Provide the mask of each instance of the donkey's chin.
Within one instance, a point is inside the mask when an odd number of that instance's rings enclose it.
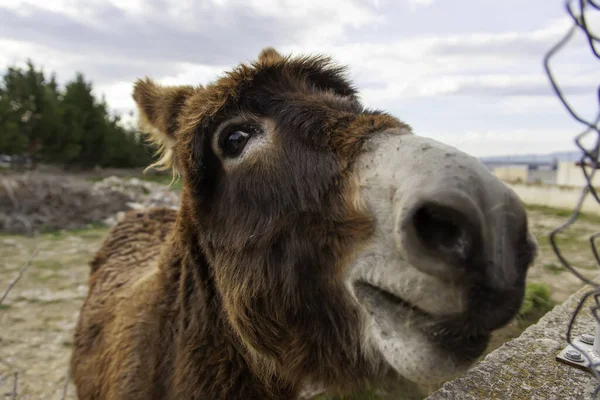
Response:
[[[454,329],[452,335],[445,327],[447,321],[454,318],[435,316],[408,302],[398,295],[371,282],[360,280],[353,283],[356,298],[366,312],[368,321],[365,334],[368,346],[402,377],[418,384],[433,385],[452,379],[465,372],[484,351],[489,341],[489,333],[456,333]]]

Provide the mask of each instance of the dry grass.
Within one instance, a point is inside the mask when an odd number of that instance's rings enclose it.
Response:
[[[13,384],[13,374],[18,372],[17,399],[29,399],[62,398],[72,339],[72,332],[81,303],[87,291],[88,262],[98,248],[108,228],[96,228],[70,232],[55,232],[33,237],[10,235],[0,235],[0,282],[11,282],[23,271],[20,278],[8,293],[0,308],[0,378],[0,392],[6,393]],[[24,272],[23,267],[37,247],[39,252]],[[71,386],[65,398],[76,399]]]

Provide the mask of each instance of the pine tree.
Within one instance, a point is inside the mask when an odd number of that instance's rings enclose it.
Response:
[[[119,115],[111,115],[108,104],[103,98],[99,101],[94,97],[92,83],[86,81],[83,73],[77,73],[74,80],[67,83],[62,93],[53,73],[48,81],[42,70],[37,70],[29,60],[26,69],[11,67],[7,70],[0,85],[0,154],[20,155],[24,154],[46,162],[68,166],[93,167],[97,165],[107,167],[135,167],[147,165],[151,162],[152,149],[142,143],[134,129],[122,126]]]

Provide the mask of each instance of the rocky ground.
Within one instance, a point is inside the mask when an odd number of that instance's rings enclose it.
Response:
[[[28,234],[65,229],[81,229],[101,222],[113,223],[117,213],[134,208],[157,206],[177,207],[178,195],[164,185],[135,178],[125,179],[112,176],[95,182],[79,177],[36,172],[31,172],[22,175],[0,176],[0,232]]]
[[[0,296],[37,249],[37,253],[30,266],[14,286],[0,306],[0,395],[9,394],[4,398],[11,398],[15,373],[17,377],[17,399],[60,399],[65,381],[72,342],[72,330],[82,301],[87,291],[88,262],[101,243],[109,228],[98,223],[103,221],[113,223],[117,213],[127,209],[152,205],[164,205],[177,207],[178,192],[161,184],[138,179],[114,178],[92,181],[81,178],[75,183],[63,177],[49,182],[40,177],[29,177],[30,181],[39,181],[45,195],[29,199],[25,197],[35,192],[30,188],[22,189],[22,181],[0,181],[0,219],[6,228],[0,236]],[[540,282],[549,286],[553,302],[561,302],[582,286],[581,281],[563,268],[552,251],[546,235],[568,218],[565,213],[535,207],[530,209],[531,225],[541,245],[540,255],[528,278],[530,282]],[[587,237],[600,229],[600,217],[582,216],[573,229],[560,236],[559,243],[567,256],[585,276],[594,276],[596,265]],[[495,335],[490,350],[520,333],[523,327],[518,320]],[[9,207],[22,210],[32,229],[20,229]],[[75,216],[76,225],[63,225],[65,210]],[[104,211],[89,218],[89,204],[93,204]],[[51,201],[58,205],[60,212],[49,212]],[[66,398],[75,398],[73,388],[69,384]],[[74,193],[79,197],[79,202],[66,199]],[[375,396],[372,392],[369,398],[385,398],[386,395]],[[109,197],[113,203],[106,202],[102,197]],[[60,184],[61,179],[70,184]],[[17,204],[11,199],[10,190]]]

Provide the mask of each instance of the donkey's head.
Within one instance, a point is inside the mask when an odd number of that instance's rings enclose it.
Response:
[[[134,97],[151,138],[161,146],[162,157],[157,165],[178,169],[184,180],[179,220],[194,239],[192,247],[206,266],[205,276],[225,321],[242,346],[246,358],[259,376],[273,375],[290,384],[316,383],[331,387],[373,378],[392,371],[413,382],[436,383],[462,372],[484,351],[491,331],[505,325],[517,313],[523,297],[526,272],[535,255],[537,246],[528,229],[526,213],[518,197],[473,157],[433,140],[413,135],[409,126],[384,112],[365,109],[342,70],[325,57],[283,57],[271,48],[263,50],[255,63],[241,65],[205,87],[164,87],[147,80],[136,82]]]

